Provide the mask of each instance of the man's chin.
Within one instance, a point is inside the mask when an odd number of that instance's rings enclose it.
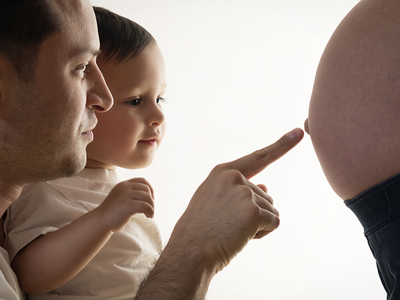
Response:
[[[87,157],[86,155],[86,151],[84,151],[76,155],[74,155],[70,157],[61,159],[59,162],[54,164],[53,171],[51,175],[49,171],[48,177],[50,177],[46,180],[53,180],[59,178],[72,177],[76,175],[83,170],[86,164]]]
[[[87,160],[86,152],[85,150],[84,154],[79,157],[76,157],[72,160],[71,160],[69,164],[65,165],[66,174],[65,177],[71,177],[76,175],[81,172],[84,168]]]

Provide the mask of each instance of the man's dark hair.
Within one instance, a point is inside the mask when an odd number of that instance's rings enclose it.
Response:
[[[135,57],[141,53],[150,43],[155,42],[154,38],[148,31],[138,24],[129,19],[123,17],[104,8],[98,7],[94,7],[98,28],[100,43],[100,48],[102,52],[101,56],[106,60],[114,59],[118,62]]]
[[[57,31],[60,27],[55,14],[46,0],[0,0],[0,54],[4,55],[12,64],[17,72],[20,79],[27,82],[32,78],[39,48],[43,41],[51,34]]]

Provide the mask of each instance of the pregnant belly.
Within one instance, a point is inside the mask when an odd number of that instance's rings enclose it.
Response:
[[[344,200],[352,198],[368,188],[400,172],[400,40],[397,35],[400,30],[400,1],[386,1],[384,6],[373,0],[363,0],[349,13],[336,30],[323,53],[317,72],[309,109],[309,129],[313,145],[324,172],[334,191]]]

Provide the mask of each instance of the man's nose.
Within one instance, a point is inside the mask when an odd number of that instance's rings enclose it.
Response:
[[[92,80],[92,86],[88,92],[87,99],[87,106],[93,108],[97,112],[105,112],[109,110],[112,106],[114,101],[111,93],[99,68],[96,65],[96,68],[91,70]]]

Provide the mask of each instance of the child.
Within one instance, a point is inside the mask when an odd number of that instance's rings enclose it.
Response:
[[[400,140],[399,136],[400,120],[400,83],[400,41],[399,37],[400,23],[400,1],[361,1],[350,13],[349,13],[336,30],[326,48],[319,65],[312,96],[306,130],[310,133],[316,153],[327,178],[333,189],[356,215],[362,224],[370,247],[377,262],[380,277],[388,295],[388,299],[400,299]]]
[[[98,115],[98,125],[94,131],[94,140],[87,149],[88,156],[86,168],[75,177],[30,185],[23,192],[20,199],[9,209],[6,224],[6,246],[23,290],[30,294],[27,299],[132,299],[152,264],[156,261],[162,249],[160,234],[152,218],[154,211],[154,194],[151,185],[143,178],[133,179],[117,184],[116,167],[131,168],[143,168],[151,163],[165,130],[163,113],[160,106],[166,89],[164,60],[154,38],[138,24],[102,8],[95,8],[102,52],[97,60],[116,103],[109,112]],[[81,66],[85,72],[90,72],[90,65]]]

